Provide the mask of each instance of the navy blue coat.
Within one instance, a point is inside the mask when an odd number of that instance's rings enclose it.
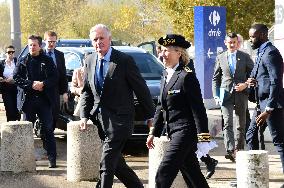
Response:
[[[191,130],[192,136],[197,137],[197,133],[208,133],[208,120],[206,112],[204,105],[199,82],[194,72],[190,68],[186,66],[180,65],[176,70],[170,80],[168,84],[165,85],[165,77],[163,76],[161,83],[161,92],[159,100],[154,118],[154,130],[153,135],[159,137],[161,134],[165,126],[169,135],[176,131],[187,129]],[[165,76],[165,69],[164,74]]]
[[[264,48],[263,52],[258,59],[253,69],[250,77],[256,79],[258,83],[258,96],[260,101],[266,101],[266,106],[272,108],[284,108],[284,102],[283,79],[283,60],[281,55],[277,48],[269,42]]]
[[[43,91],[43,96],[44,96],[49,100],[50,104],[54,105],[55,97],[55,88],[57,81],[58,77],[56,69],[52,59],[46,55],[42,52],[35,59],[29,54],[23,58],[22,58],[18,61],[14,70],[13,77],[15,81],[16,85],[23,89],[24,89],[25,94],[29,95],[35,93],[36,91],[32,89],[33,82],[36,81],[43,81],[44,85]],[[33,72],[29,70],[31,70],[37,70]]]

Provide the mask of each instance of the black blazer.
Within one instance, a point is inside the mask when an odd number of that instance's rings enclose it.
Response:
[[[199,83],[194,72],[187,66],[179,65],[168,83],[165,86],[165,77],[163,76],[161,83],[161,91],[156,111],[154,118],[154,130],[153,135],[159,137],[161,134],[165,126],[169,135],[174,132],[183,129],[187,129],[191,130],[192,136],[197,137],[197,133],[208,133],[208,120],[206,112],[204,105]],[[167,73],[164,69],[164,75]]]
[[[2,60],[0,62],[0,77],[3,77],[3,73],[5,68],[5,63],[6,59]],[[14,62],[16,66],[17,60],[17,59],[18,58],[14,57]]]
[[[96,90],[95,79],[95,69],[98,56],[94,53],[88,56],[85,61],[86,70],[85,71],[85,80],[81,97],[81,118],[90,118],[90,116],[95,114],[100,106],[103,118],[109,119],[114,122],[119,122],[123,124],[119,126],[109,126],[110,122],[103,125],[103,130],[109,134],[113,136],[115,132],[120,132],[121,137],[125,136],[125,133],[130,133],[133,128],[134,110],[134,93],[138,100],[144,110],[145,116],[145,120],[148,119],[153,118],[154,114],[154,108],[152,99],[148,88],[145,81],[142,77],[132,57],[124,53],[114,49],[113,48],[111,53],[108,71],[105,78],[101,96],[99,96]]]
[[[4,78],[3,74],[4,72],[5,67],[5,63],[6,59],[2,60],[0,62],[0,77]],[[0,82],[0,94],[2,91],[4,83],[2,82]],[[18,58],[14,57],[14,62],[16,66],[17,60],[17,59]]]
[[[56,67],[58,74],[58,86],[59,94],[61,95],[68,92],[68,82],[66,74],[66,67],[65,62],[64,53],[56,49],[54,49],[54,52],[56,60],[57,67]]]

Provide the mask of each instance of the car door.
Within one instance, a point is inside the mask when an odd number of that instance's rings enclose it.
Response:
[[[150,41],[148,42],[144,42],[136,46],[140,48],[141,48],[145,50],[151,54],[157,57],[157,53],[155,41]]]

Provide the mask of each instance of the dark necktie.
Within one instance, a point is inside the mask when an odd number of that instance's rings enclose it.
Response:
[[[52,51],[48,51],[48,55],[52,58],[54,64],[56,65],[56,63],[52,55],[53,55],[53,52]]]
[[[97,71],[97,88],[100,95],[103,87],[104,77],[103,73],[104,65],[104,59],[100,59],[98,63],[99,66],[97,66],[98,71],[97,69],[96,73]]]

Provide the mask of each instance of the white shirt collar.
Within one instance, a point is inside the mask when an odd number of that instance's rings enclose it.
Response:
[[[180,63],[176,64],[176,66],[172,68],[168,67],[166,67],[167,74],[166,81],[167,84],[173,75],[175,71],[179,65],[179,64]]]

